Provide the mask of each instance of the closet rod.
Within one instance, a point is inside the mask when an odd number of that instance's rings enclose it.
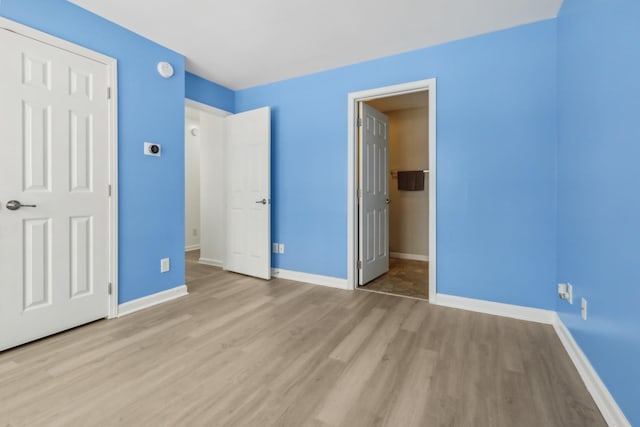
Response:
[[[398,172],[400,171],[397,170],[391,170],[390,173],[392,177],[396,177]],[[425,173],[429,173],[429,170],[424,170],[421,172]]]

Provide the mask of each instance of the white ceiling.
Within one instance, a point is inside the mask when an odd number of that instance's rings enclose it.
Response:
[[[262,0],[135,0],[68,0],[76,4],[185,55],[189,71],[235,90],[241,89],[386,56],[555,17],[563,0]]]

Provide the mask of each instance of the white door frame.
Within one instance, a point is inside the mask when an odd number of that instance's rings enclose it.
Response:
[[[117,74],[117,60],[110,57],[13,21],[0,16],[0,27],[18,34],[49,45],[87,58],[103,64],[107,67],[107,85],[110,91],[108,101],[108,121],[107,125],[108,131],[107,141],[109,148],[109,188],[104,188],[105,192],[110,192],[109,203],[109,283],[105,283],[104,286],[110,286],[111,290],[109,297],[108,318],[115,318],[118,314],[118,136],[117,109],[118,105]]]
[[[188,107],[207,113],[220,117],[226,117],[233,114],[233,113],[196,101],[192,100],[188,98],[185,98],[185,108]]]
[[[349,289],[356,289],[358,285],[357,263],[358,259],[358,217],[357,213],[358,163],[358,129],[357,122],[359,102],[380,98],[422,91],[428,91],[429,149],[429,301],[435,304],[437,295],[436,274],[436,144],[436,78],[348,93],[348,208],[347,212],[348,238],[348,273],[347,280]]]

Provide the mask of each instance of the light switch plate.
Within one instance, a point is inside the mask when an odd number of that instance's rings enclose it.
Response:
[[[164,273],[170,271],[170,258],[165,258],[161,259],[161,273]]]

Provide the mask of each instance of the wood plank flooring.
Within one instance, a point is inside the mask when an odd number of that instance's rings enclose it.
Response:
[[[187,263],[190,295],[116,320],[98,322],[24,346],[0,354],[0,426],[394,426],[602,426],[606,425],[551,327],[544,325],[430,305],[428,302],[359,291],[350,292],[281,280],[263,281],[195,264],[193,252]]]

